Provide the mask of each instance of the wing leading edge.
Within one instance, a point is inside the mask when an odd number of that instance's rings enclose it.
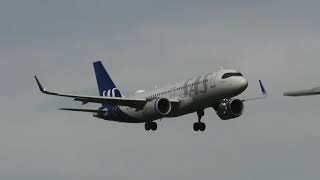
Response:
[[[44,88],[36,76],[35,77],[36,81],[40,90],[43,94],[58,96],[65,97],[74,98],[75,101],[79,101],[83,103],[83,104],[90,103],[96,103],[103,104],[110,103],[115,105],[132,107],[133,108],[142,109],[143,107],[147,102],[147,100],[142,98],[141,99],[133,98],[123,98],[113,97],[93,96],[87,96],[71,94],[66,94],[54,92],[49,91]]]
[[[70,94],[66,94],[54,92],[49,91],[44,88],[37,77],[38,76],[34,76],[37,83],[40,91],[44,94],[63,97],[74,98],[75,101],[79,101],[83,103],[83,104],[92,103],[107,104],[111,104],[121,106],[125,106],[138,109],[143,109],[143,108],[148,101],[147,99],[143,98],[132,98],[114,97],[94,96],[89,96]],[[172,103],[179,103],[179,100],[175,99],[170,99],[168,100]]]

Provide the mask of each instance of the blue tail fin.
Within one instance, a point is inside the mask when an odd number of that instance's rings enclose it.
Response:
[[[94,68],[97,82],[100,96],[115,97],[122,97],[121,93],[120,92],[117,88],[102,64],[101,61],[98,61],[93,63]]]

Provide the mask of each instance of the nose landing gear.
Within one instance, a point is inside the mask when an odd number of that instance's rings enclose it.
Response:
[[[205,131],[206,127],[206,124],[202,122],[201,123],[201,119],[204,115],[204,111],[202,109],[201,111],[197,111],[198,118],[198,122],[195,122],[193,126],[194,131],[200,131],[198,130],[202,131]]]

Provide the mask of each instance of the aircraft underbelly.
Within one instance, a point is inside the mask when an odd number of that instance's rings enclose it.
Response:
[[[225,89],[217,88],[219,87],[215,87],[211,89],[205,94],[202,94],[185,97],[180,97],[181,101],[178,105],[174,105],[172,108],[172,112],[164,118],[167,118],[176,117],[196,112],[196,111],[201,110],[212,107],[212,106],[228,96],[229,95],[225,94]],[[155,119],[155,118],[146,117],[142,110],[137,111],[137,110],[133,108],[121,107],[118,109],[120,110],[117,115],[117,121],[122,122],[142,123],[144,122],[153,121],[159,119],[159,118]]]
[[[217,103],[222,99],[219,92],[217,95],[213,93],[213,94],[209,96],[205,96],[191,97],[181,101],[181,102],[178,107],[174,107],[172,113],[171,113],[166,117],[176,117],[192,113],[197,112],[195,111],[201,110],[212,107],[215,103]]]

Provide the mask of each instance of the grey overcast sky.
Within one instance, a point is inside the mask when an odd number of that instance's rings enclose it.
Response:
[[[320,126],[319,115],[320,97],[292,98],[282,97],[282,92],[291,89],[307,88],[320,85],[319,71],[320,61],[320,1],[312,0],[241,0],[92,0],[88,1],[82,0],[0,0],[0,102],[1,119],[0,124],[0,179],[16,180],[97,179],[149,179],[162,180],[166,179],[189,180],[199,179],[240,180],[298,180],[302,179],[313,180],[320,178]],[[204,120],[207,124],[207,131],[203,133],[193,133],[192,126],[196,118],[195,114],[172,119],[164,119],[159,125],[159,130],[153,133],[145,132],[142,124],[123,124],[98,120],[85,113],[59,112],[57,107],[76,107],[80,106],[71,100],[40,95],[32,76],[36,73],[49,89],[89,94],[97,94],[96,85],[91,64],[94,59],[101,59],[120,88],[125,92],[131,92],[137,89],[147,89],[197,75],[218,70],[221,67],[237,69],[243,73],[249,81],[249,89],[240,97],[251,97],[259,94],[258,80],[262,79],[271,96],[266,101],[247,102],[245,115],[237,119],[228,121],[220,121],[212,109],[207,109]]]

